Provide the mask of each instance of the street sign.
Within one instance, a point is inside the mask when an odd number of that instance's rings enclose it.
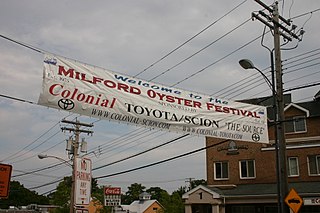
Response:
[[[119,187],[104,187],[104,205],[107,206],[120,206],[121,204],[121,188]]]
[[[2,164],[0,164],[0,198],[7,198],[9,195],[9,190],[11,175],[12,169],[12,165]]]
[[[75,171],[75,205],[89,205],[90,201],[91,193],[91,181],[92,173],[91,175],[92,168],[92,164],[90,159],[86,158],[76,158]]]
[[[299,210],[303,204],[303,200],[302,199],[297,193],[294,189],[291,189],[285,200],[285,201],[287,204],[291,209],[294,213],[298,213]]]

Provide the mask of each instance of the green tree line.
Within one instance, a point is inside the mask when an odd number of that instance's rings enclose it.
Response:
[[[69,212],[71,184],[71,177],[66,177],[57,185],[55,192],[53,192],[47,196],[40,195],[33,191],[27,189],[17,181],[11,181],[10,188],[9,198],[0,200],[0,209],[7,209],[11,206],[26,206],[30,204],[49,204],[61,206],[54,211],[57,213],[67,213]],[[151,195],[151,199],[156,199],[164,208],[164,212],[173,213],[184,213],[184,204],[182,199],[182,195],[189,190],[201,184],[206,184],[206,181],[202,180],[193,180],[190,185],[191,188],[181,187],[174,191],[170,194],[165,190],[157,186],[146,189],[146,187],[138,183],[134,183],[129,186],[127,192],[121,195],[121,203],[125,205],[130,205],[134,201],[139,199],[139,195],[143,192],[147,192]],[[104,201],[104,193],[103,186],[98,186],[97,181],[93,178],[92,183],[91,197],[95,200],[98,201],[103,205]],[[99,212],[104,213],[111,213],[111,207],[105,207]]]

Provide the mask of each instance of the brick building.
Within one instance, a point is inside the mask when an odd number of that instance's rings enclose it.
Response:
[[[268,107],[269,129],[269,135],[270,143],[266,144],[238,141],[229,141],[206,150],[207,182],[208,186],[200,186],[184,194],[186,213],[226,213],[266,213],[277,212],[277,176],[276,155],[274,143],[274,138],[273,115],[272,108]],[[285,110],[285,129],[288,179],[289,185],[289,191],[292,187],[296,191],[303,201],[303,205],[301,205],[300,213],[309,212],[320,212],[320,102],[319,95],[316,95],[313,101],[298,103],[291,103],[291,95],[286,95],[285,98],[286,105]],[[267,100],[263,99],[255,99],[246,101],[255,104],[259,103],[266,106],[271,106],[271,99]],[[206,146],[220,143],[223,139],[212,138],[206,137]]]

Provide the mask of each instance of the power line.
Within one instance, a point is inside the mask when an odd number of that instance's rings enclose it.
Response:
[[[197,71],[183,79],[172,85],[173,86],[175,86],[195,76],[204,71],[210,67],[216,64],[221,61],[230,56],[236,52],[242,49],[262,37],[262,35],[259,36],[255,38],[233,51],[221,58],[212,63],[211,63],[203,68]]]
[[[55,136],[61,132],[59,131],[57,132],[56,133],[52,135],[41,143],[29,150],[26,151],[28,152],[18,155],[19,156],[15,156],[15,158],[18,158],[24,155],[29,152],[34,150],[42,145],[47,142]],[[27,160],[36,156],[37,156],[36,154],[19,160],[16,160],[10,163],[13,163],[11,164],[16,163]]]
[[[156,162],[142,166],[127,170],[119,172],[114,173],[112,174],[95,177],[95,179],[100,179],[108,177],[116,176],[119,175],[124,174],[142,169],[157,165],[167,162],[183,157],[208,149],[226,142],[229,140],[225,140],[220,142],[219,143],[203,147],[189,152],[181,154],[180,155],[169,158]]]
[[[189,134],[185,134],[185,135],[180,136],[173,139],[169,141],[159,145],[155,146],[151,148],[135,154],[124,158],[113,162],[111,163],[110,163],[97,167],[91,170],[93,170],[93,171],[113,165],[117,163],[122,162],[141,155],[149,152],[153,150],[157,149],[161,147],[169,144],[186,137],[190,135]]]
[[[102,161],[106,159],[111,158],[119,153],[120,153],[127,150],[140,145],[148,142],[148,143],[155,139],[159,139],[160,136],[165,134],[167,133],[162,133],[161,135],[157,135],[150,139],[145,138],[156,133],[158,132],[153,131],[148,134],[149,135],[144,135],[139,138],[134,139],[136,140],[130,141],[129,141],[126,143],[119,144],[119,146],[115,148],[110,150],[110,149],[106,152],[101,155],[106,155],[106,154],[111,152],[116,149],[121,147],[122,148],[123,148],[123,146],[131,144],[139,140],[142,141],[136,144],[131,146],[124,149],[120,149],[122,150],[118,152],[115,152],[112,154],[105,156],[107,157],[101,158],[95,163]],[[146,140],[141,140],[143,138]]]
[[[0,94],[0,98],[1,97],[17,101],[31,104],[35,105],[39,105],[37,103],[23,99],[17,98],[15,97],[2,94]]]
[[[211,46],[217,42],[241,27],[245,24],[249,22],[252,19],[250,18],[243,22],[239,25],[226,33],[212,42],[207,45],[194,53],[189,56],[173,66],[164,71],[149,80],[151,81],[161,76],[175,68],[192,58],[198,54]]]
[[[21,156],[24,154],[20,155],[17,155],[27,148],[38,141],[41,138],[49,132],[56,126],[60,123],[59,122],[55,124],[45,132],[42,134],[36,139],[30,143],[29,144],[18,151],[16,153],[12,154],[9,156],[1,160],[2,161],[7,161],[13,158],[16,158]],[[30,149],[29,151],[31,151]]]
[[[320,8],[313,10],[309,12],[304,13],[293,17],[290,19],[294,19],[299,18],[306,15],[310,14],[314,14],[312,13],[320,11]]]
[[[39,53],[45,53],[45,51],[43,51],[38,48],[32,47],[31,45],[20,42],[16,40],[14,40],[10,38],[0,34],[0,37],[10,41],[17,44],[29,49],[30,49]]]
[[[238,8],[248,0],[245,0],[239,4],[235,7],[219,18],[197,33],[186,41],[181,44],[177,47],[172,50],[168,53],[155,62],[150,65],[146,68],[135,75],[134,77],[136,77],[141,74],[143,73],[155,65],[163,60],[176,51],[185,45],[205,31],[217,23],[232,12]]]
[[[13,179],[14,177],[18,177],[22,176],[36,173],[42,171],[50,169],[60,165],[62,165],[65,163],[63,162],[59,162],[61,163],[54,164],[50,166],[46,166],[46,167],[34,170],[29,172],[25,172],[21,174],[13,175],[12,174]]]
[[[229,140],[224,140],[220,142],[219,143],[208,146],[207,146],[179,155],[156,162],[142,166],[127,170],[119,172],[114,173],[112,174],[95,177],[95,179],[101,179],[103,178],[115,176],[131,172],[146,168],[156,165],[171,161],[176,159],[190,155],[213,147],[221,144]],[[57,182],[58,181],[54,181],[47,184],[39,185],[41,186],[32,187],[31,189],[39,188],[53,184]],[[318,83],[320,84],[319,81]]]
[[[238,92],[240,90],[244,90],[242,89],[247,88],[247,85],[251,85],[254,80],[260,78],[260,76],[258,72],[255,72],[255,73],[251,75],[248,77],[244,77],[244,78],[237,81],[232,84],[225,87],[221,89],[213,94],[211,95],[219,96],[217,95],[221,96],[226,97],[232,94],[234,94],[234,92]],[[291,64],[290,60],[295,59],[299,57],[304,56],[306,55],[314,52],[320,50],[320,48],[310,51],[297,55],[294,56],[290,58],[283,60],[283,62],[287,62],[283,65]],[[267,76],[270,76],[270,65],[269,67],[262,69],[262,72],[267,73],[265,72],[267,69],[268,73]],[[308,56],[307,56],[301,59],[302,61],[302,59],[311,57],[315,55],[318,55],[319,53]],[[299,61],[300,59],[298,59],[293,62]]]

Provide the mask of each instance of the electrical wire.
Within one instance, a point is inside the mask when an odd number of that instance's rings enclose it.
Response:
[[[292,19],[296,19],[304,16],[307,15],[317,12],[319,12],[320,10],[320,8],[314,10],[298,15],[291,18]]]
[[[185,153],[169,158],[149,164],[142,166],[141,166],[127,170],[119,172],[113,173],[113,174],[98,176],[94,178],[96,179],[100,179],[115,176],[119,175],[124,174],[142,169],[157,165],[174,160],[184,157],[189,156],[189,155],[197,153],[213,147],[224,143],[229,140],[225,140],[220,142],[219,143],[203,147],[189,152]]]
[[[247,23],[252,19],[250,18],[243,22],[239,25],[226,33],[215,40],[199,50],[192,54],[186,58],[182,60],[178,63],[164,71],[154,77],[149,80],[152,81],[161,76],[165,74],[175,68],[192,58],[203,51],[211,46],[233,32],[241,27]]]
[[[114,154],[107,155],[107,156],[103,158],[99,158],[95,163],[102,161],[109,158],[112,158],[118,154],[122,152],[132,148],[136,148],[138,146],[142,144],[149,143],[153,140],[158,139],[166,133],[162,133],[161,135],[157,135],[150,139],[145,138],[149,136],[149,135],[153,135],[158,132],[155,131],[150,131],[150,133],[146,136],[144,136],[144,135],[139,138],[136,138],[136,139],[132,141],[128,141],[126,144],[122,144],[117,147],[117,148],[109,150],[103,154],[106,155],[106,154],[111,152]],[[118,148],[122,148],[121,151],[115,152],[114,151]],[[133,144],[132,146],[131,146],[124,148],[125,145],[129,145],[129,144]],[[134,144],[133,143],[140,140],[140,143]],[[145,139],[143,140],[140,139]]]
[[[163,60],[172,54],[176,51],[180,49],[180,48],[184,46],[192,40],[201,34],[214,25],[220,21],[225,17],[237,9],[248,0],[245,0],[239,4],[232,9],[216,20],[200,31],[186,41],[181,44],[177,47],[172,50],[168,53],[155,62],[150,65],[146,68],[141,71],[134,76],[135,77],[139,76],[140,75],[149,69]]]
[[[17,155],[19,154],[26,149],[35,143],[39,140],[45,135],[58,125],[61,122],[58,122],[55,124],[45,132],[42,134],[36,139],[18,151],[16,153],[12,154],[9,156],[1,160],[1,162],[8,161],[14,158],[16,158],[21,156],[23,155]]]
[[[56,133],[52,135],[41,143],[31,149],[26,151],[26,152],[30,152],[34,150],[42,145],[46,143],[55,136],[61,132],[59,131],[57,132]],[[18,160],[16,160],[9,163],[12,164],[24,161],[32,158],[38,155],[35,155],[37,154],[33,155],[32,155],[28,157]],[[27,153],[23,153],[23,154],[17,156],[14,158],[18,158],[26,154]]]
[[[118,163],[122,162],[141,155],[149,152],[153,150],[157,149],[161,147],[172,143],[176,141],[186,137],[190,135],[189,134],[185,134],[185,135],[180,136],[166,142],[162,144],[155,146],[151,148],[135,154],[121,159],[104,165],[102,166],[96,167],[91,171],[99,170],[99,169],[107,167],[115,164]]]
[[[255,38],[243,45],[239,47],[235,50],[231,52],[223,57],[217,60],[212,63],[211,63],[203,68],[195,72],[183,79],[172,85],[173,86],[175,86],[187,80],[188,80],[209,68],[214,65],[230,56],[239,51],[245,47],[256,41],[263,36],[261,35]]]

